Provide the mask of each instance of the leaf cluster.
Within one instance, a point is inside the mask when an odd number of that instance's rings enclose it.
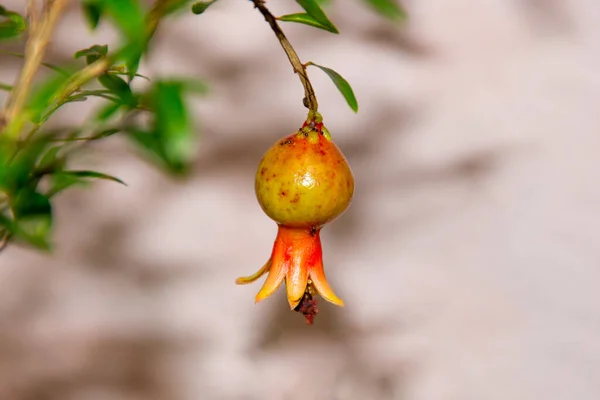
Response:
[[[73,168],[73,158],[88,145],[118,135],[124,136],[145,159],[169,173],[179,175],[189,172],[198,148],[198,136],[188,102],[191,95],[204,95],[208,88],[203,82],[188,78],[160,77],[149,78],[137,73],[140,62],[146,53],[157,28],[166,19],[180,11],[202,14],[219,1],[157,0],[150,7],[140,0],[80,0],[82,16],[92,31],[102,24],[111,24],[121,36],[118,45],[111,48],[104,44],[92,44],[74,53],[72,64],[58,66],[42,61],[40,65],[51,70],[50,75],[41,81],[37,79],[14,116],[0,111],[0,251],[10,239],[47,251],[52,248],[53,202],[56,196],[73,187],[84,186],[97,179],[125,184],[120,178],[98,171]],[[35,22],[0,5],[0,44],[11,42],[28,46],[35,46]],[[336,33],[340,32],[323,10],[332,0],[295,0],[303,11],[278,17],[277,21],[298,23]],[[58,111],[89,99],[99,100],[89,118],[81,125],[58,129],[48,128],[48,124]],[[302,67],[315,66],[328,75],[355,113],[358,109],[358,103],[350,84],[333,69],[309,62]],[[361,0],[389,20],[402,20],[405,13],[394,0]],[[18,79],[14,84],[0,82],[0,90],[8,92],[9,101],[22,86]],[[29,52],[17,53],[0,49],[0,57],[12,56],[23,58],[27,66]],[[142,85],[134,85],[140,78],[149,81]],[[44,11],[59,1],[48,2]]]
[[[188,103],[191,94],[204,94],[207,89],[203,83],[191,79],[157,78],[150,79],[137,73],[139,63],[147,49],[157,24],[170,14],[189,5],[190,1],[175,0],[159,1],[154,8],[145,9],[139,0],[81,0],[83,15],[92,30],[104,23],[112,24],[120,32],[120,44],[113,49],[104,44],[95,44],[75,52],[72,65],[60,66],[43,63],[53,71],[49,77],[35,84],[17,117],[9,121],[0,119],[0,247],[9,239],[45,250],[50,250],[53,221],[53,201],[55,196],[72,187],[83,186],[96,178],[125,184],[120,179],[103,172],[71,168],[73,157],[89,144],[120,134],[127,138],[146,159],[170,173],[182,174],[188,171],[195,154],[197,136]],[[46,127],[57,111],[92,98],[100,100],[90,116],[83,125],[54,130]],[[24,17],[0,6],[0,27],[0,38],[17,38],[27,31]],[[141,90],[134,89],[133,82],[140,79],[151,81]],[[11,93],[15,85],[2,84],[0,88]],[[22,57],[22,54],[1,51],[4,55]]]

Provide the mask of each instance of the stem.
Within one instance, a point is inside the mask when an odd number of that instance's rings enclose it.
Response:
[[[9,232],[3,232],[0,241],[0,251],[4,250],[4,249],[7,245],[10,239],[11,235]]]
[[[43,62],[39,63],[41,65],[63,75],[68,76],[71,74],[67,71],[55,65],[49,63]],[[16,52],[8,51],[1,49],[0,50],[0,54],[4,54],[23,59],[25,58],[25,54],[18,53]]]
[[[276,19],[266,7],[263,0],[251,0],[254,5],[261,13],[269,24],[287,55],[290,62],[294,70],[298,75],[304,88],[305,94],[303,101],[304,105],[313,113],[316,113],[318,109],[318,104],[316,96],[307,74],[305,65],[300,60],[297,54],[279,26]]]
[[[30,0],[28,6],[28,11],[30,18],[30,27],[29,38],[26,44],[25,55],[25,62],[6,104],[3,114],[0,118],[0,128],[7,126],[20,114],[26,100],[28,92],[36,72],[41,63],[51,36],[52,31],[61,13],[70,0],[50,0],[45,3],[44,14],[40,19],[34,0]]]

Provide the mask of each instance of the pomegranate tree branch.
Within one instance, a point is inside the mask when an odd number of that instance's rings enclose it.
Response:
[[[0,130],[3,126],[7,126],[21,111],[25,103],[28,92],[36,72],[42,61],[44,55],[54,27],[62,12],[71,0],[50,0],[44,3],[44,7],[43,14],[40,16],[34,0],[29,0],[27,10],[29,17],[29,37],[26,44],[25,55],[25,62],[13,90],[10,94],[3,113],[0,116]]]
[[[261,13],[269,24],[275,34],[288,57],[289,60],[294,70],[298,75],[304,88],[305,94],[303,102],[306,107],[312,112],[317,112],[318,108],[318,103],[314,91],[307,74],[305,65],[300,60],[296,52],[288,40],[279,26],[276,19],[267,8],[264,0],[251,0],[254,5]]]

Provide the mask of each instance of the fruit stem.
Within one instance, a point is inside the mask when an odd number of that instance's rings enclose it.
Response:
[[[298,75],[304,88],[305,96],[302,103],[308,108],[311,113],[316,113],[318,109],[318,104],[314,90],[311,84],[306,71],[306,67],[300,60],[296,52],[277,23],[277,19],[267,8],[264,3],[264,0],[251,0],[254,5],[261,13],[269,24],[287,55],[294,70]]]

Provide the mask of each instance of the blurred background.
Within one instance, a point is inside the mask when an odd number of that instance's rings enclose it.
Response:
[[[254,171],[264,151],[277,139],[296,130],[305,119],[301,86],[271,30],[249,1],[221,0],[199,17],[189,13],[165,21],[140,72],[149,76],[193,76],[208,82],[212,93],[193,102],[201,144],[197,163],[190,179],[172,179],[134,155],[129,143],[117,137],[92,147],[80,164],[121,177],[129,187],[103,182],[61,195],[56,210],[56,251],[50,256],[12,245],[0,257],[0,400],[245,400],[264,399],[533,400],[592,400],[600,397],[600,168],[600,6],[596,0],[403,1],[410,18],[398,28],[370,12],[360,1],[338,0],[329,5],[328,14],[341,31],[339,35],[288,23],[283,28],[304,62],[309,60],[336,69],[353,85],[361,109],[355,116],[327,77],[318,70],[309,70],[327,126],[352,165],[356,180],[355,202],[347,212],[323,231],[325,266],[331,284],[347,305],[344,309],[322,303],[314,326],[306,326],[301,315],[289,311],[283,291],[256,306],[253,299],[261,284],[235,286],[234,278],[255,272],[269,256],[277,226],[262,213],[254,197]],[[58,27],[47,61],[68,63],[78,49],[115,41],[118,37],[107,23],[91,34],[75,1]],[[74,124],[86,118],[86,103],[61,110],[55,124]],[[11,82],[22,61],[1,56],[0,81]],[[274,14],[298,11],[293,1],[269,1]],[[24,11],[23,0],[3,0],[6,7]]]

